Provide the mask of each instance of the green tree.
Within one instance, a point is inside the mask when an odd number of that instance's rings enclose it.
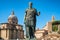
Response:
[[[57,31],[58,29],[59,28],[55,25],[53,25],[52,29],[53,31]]]

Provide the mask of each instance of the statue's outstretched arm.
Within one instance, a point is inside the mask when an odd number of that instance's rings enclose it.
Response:
[[[38,12],[37,15],[38,17],[40,14],[40,12]]]
[[[41,15],[39,14],[41,13],[36,11],[38,10],[34,9],[37,16]]]
[[[39,11],[38,13],[36,9],[36,14],[38,17],[40,14],[40,13]]]

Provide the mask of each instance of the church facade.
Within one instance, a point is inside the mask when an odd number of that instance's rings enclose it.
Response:
[[[8,22],[6,23],[0,23],[0,39],[6,40],[15,39],[13,40],[20,39],[24,39],[24,33],[23,26],[19,24],[18,25],[18,20],[16,16],[15,17],[14,12],[13,10],[11,14],[8,18]]]

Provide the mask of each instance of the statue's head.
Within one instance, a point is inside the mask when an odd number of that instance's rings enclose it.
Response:
[[[29,8],[32,8],[32,2],[29,2]]]

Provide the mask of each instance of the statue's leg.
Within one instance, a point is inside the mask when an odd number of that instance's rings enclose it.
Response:
[[[36,31],[35,28],[36,30],[36,25],[34,25],[34,32]]]
[[[34,22],[34,27],[33,25],[34,29],[34,33],[36,30],[36,22]]]
[[[32,40],[36,40],[34,33],[35,33],[34,30],[34,26],[31,26],[31,30],[30,39]]]
[[[33,33],[33,39],[35,37],[34,33],[35,35],[35,26],[32,27]]]
[[[26,26],[26,37],[29,38],[29,28],[30,27]]]

